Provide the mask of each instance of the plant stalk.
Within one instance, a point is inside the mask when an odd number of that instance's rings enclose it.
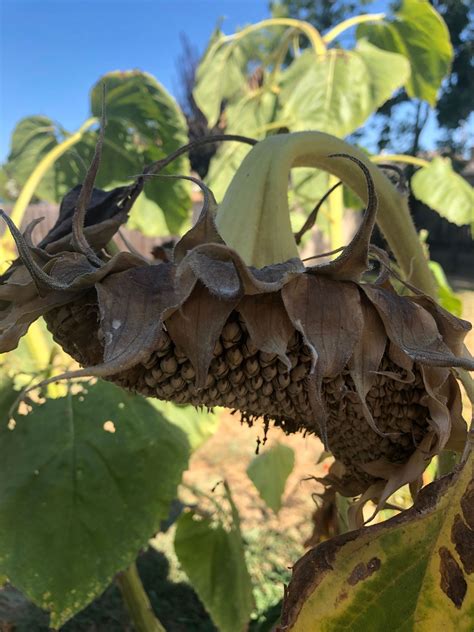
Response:
[[[138,573],[136,563],[132,563],[127,569],[117,575],[116,580],[129,613],[134,626],[137,632],[166,632],[164,627],[155,615]]]
[[[369,22],[380,21],[385,18],[385,13],[380,13],[376,14],[366,14],[353,17],[346,20],[337,25],[322,37],[325,44],[329,44],[345,31],[352,27],[362,23]]]

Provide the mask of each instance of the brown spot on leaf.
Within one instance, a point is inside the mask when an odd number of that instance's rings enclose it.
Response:
[[[453,603],[456,608],[460,609],[467,591],[467,584],[462,571],[458,564],[450,552],[446,547],[440,547],[439,551],[440,559],[440,586],[443,591]]]
[[[474,528],[474,480],[471,480],[466,490],[461,499],[461,505],[465,521],[472,531]]]
[[[474,573],[474,531],[468,527],[459,514],[457,514],[454,521],[451,531],[451,539],[454,545],[462,563],[465,572],[469,574]]]
[[[381,565],[380,558],[374,557],[366,564],[362,562],[356,565],[347,581],[350,585],[354,586],[359,582],[366,579],[379,569]]]

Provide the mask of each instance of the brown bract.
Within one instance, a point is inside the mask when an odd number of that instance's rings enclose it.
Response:
[[[361,280],[368,267],[369,242],[377,211],[377,199],[368,170],[360,163],[367,179],[369,203],[360,228],[351,244],[333,262],[306,268],[299,258],[259,269],[247,266],[237,252],[225,244],[214,223],[216,205],[210,193],[198,222],[176,245],[172,262],[151,262],[136,254],[122,252],[111,257],[103,250],[125,219],[144,182],[105,193],[96,189],[84,192],[80,199],[87,202],[83,235],[90,248],[80,247],[84,240],[71,238],[80,189],[74,189],[64,199],[56,225],[39,245],[32,245],[32,226],[22,236],[10,225],[21,255],[2,279],[0,287],[0,352],[14,349],[33,321],[43,315],[54,337],[85,368],[65,376],[100,376],[148,396],[209,407],[221,405],[240,411],[243,419],[251,423],[258,417],[274,422],[288,432],[302,431],[318,435],[342,465],[339,476],[328,479],[341,493],[375,499],[380,505],[400,485],[418,480],[431,457],[447,446],[461,447],[467,428],[461,416],[460,394],[452,367],[474,368],[474,359],[462,356],[462,341],[471,325],[446,312],[428,297],[417,293],[399,296],[385,273],[374,284]]]

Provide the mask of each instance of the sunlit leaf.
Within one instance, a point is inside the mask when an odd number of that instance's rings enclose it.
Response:
[[[239,44],[233,43],[225,44],[221,42],[218,31],[213,37],[207,50],[196,71],[196,83],[193,94],[197,104],[206,117],[209,127],[213,127],[219,120],[222,100],[232,100],[238,95],[244,94],[247,83],[245,74],[246,58]]]
[[[58,627],[103,591],[116,573],[129,565],[166,517],[182,473],[187,464],[188,447],[185,435],[140,397],[130,395],[110,384],[101,383],[88,388],[88,392],[53,400],[35,406],[27,416],[16,415],[14,428],[8,425],[4,410],[0,427],[0,574],[6,575],[11,583],[39,606],[51,612],[51,625]]]
[[[428,0],[403,0],[402,6],[391,21],[368,23],[357,26],[357,38],[366,38],[373,44],[382,49],[402,54],[409,60],[411,68],[411,74],[406,83],[406,89],[409,96],[424,99],[433,106],[436,102],[436,96],[442,81],[449,70],[453,55],[453,51],[447,26],[440,14],[436,11]]]
[[[257,489],[261,497],[270,508],[277,514],[281,508],[283,496],[287,480],[294,467],[295,457],[293,449],[288,446],[278,443],[255,457],[248,466],[247,473]]]
[[[409,65],[406,59],[400,54],[383,51],[367,42],[361,41],[353,51],[334,49],[329,50],[324,57],[316,56],[312,50],[307,50],[289,66],[282,76],[280,98],[282,105],[281,118],[286,121],[291,131],[315,129],[342,137],[352,132],[365,122],[370,115],[391,96],[394,91],[405,83],[409,74]]]
[[[252,587],[244,556],[244,550],[239,528],[234,522],[230,530],[226,530],[220,522],[216,523],[207,518],[200,518],[193,512],[188,512],[178,519],[175,539],[175,549],[179,562],[220,632],[242,632],[248,623],[253,607]]]
[[[411,184],[414,195],[425,204],[437,212],[443,217],[459,226],[474,223],[474,190],[466,180],[453,171],[450,158],[436,157],[425,167],[420,168],[412,177]]]
[[[462,317],[462,300],[454,293],[440,264],[430,260],[429,263],[430,268],[435,278],[437,285],[439,302],[442,306],[453,314],[458,317]]]
[[[447,632],[471,632],[474,619],[474,517],[473,509],[474,485],[473,473],[474,459],[472,455],[463,468],[425,488],[412,508],[385,522],[335,537],[307,553],[295,566],[283,609],[282,629],[297,632],[350,630],[354,632],[375,632],[379,630],[402,630],[408,632],[430,632],[438,629]]]

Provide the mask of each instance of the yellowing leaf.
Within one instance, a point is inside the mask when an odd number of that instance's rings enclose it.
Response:
[[[377,632],[384,629],[393,632],[472,632],[474,625],[474,459],[472,452],[464,467],[426,487],[420,494],[414,507],[383,523],[344,534],[324,543],[307,553],[295,566],[283,608],[281,630],[297,632],[338,632],[344,630],[355,632]]]

